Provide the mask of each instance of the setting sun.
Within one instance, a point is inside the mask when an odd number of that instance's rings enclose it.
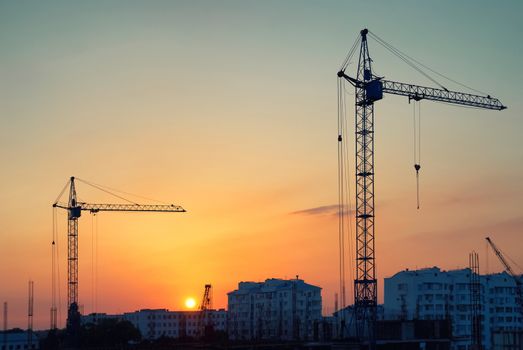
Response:
[[[185,301],[185,305],[188,309],[192,309],[195,308],[196,304],[196,302],[194,298],[187,298]]]

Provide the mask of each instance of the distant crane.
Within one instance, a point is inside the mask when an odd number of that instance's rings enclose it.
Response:
[[[516,274],[501,252],[488,236],[486,240],[504,267],[506,272],[512,277],[515,283],[516,287],[516,302],[518,306],[519,311],[523,318],[523,282],[521,281],[521,277]]]
[[[69,199],[67,204],[58,203],[58,201],[67,187],[67,183],[53,206],[55,208],[67,209],[68,215],[68,302],[67,329],[68,335],[74,339],[78,334],[80,323],[80,316],[78,300],[78,221],[82,211],[87,211],[91,213],[97,213],[103,211],[136,212],[186,212],[181,206],[173,205],[147,205],[131,203],[129,204],[93,204],[78,202],[75,184],[75,177],[71,177],[69,181]]]
[[[205,287],[204,292],[201,303],[199,308],[198,321],[198,331],[200,337],[204,337],[211,334],[213,330],[213,324],[210,312],[212,309],[212,284],[206,284]]]
[[[414,101],[426,100],[493,110],[502,110],[506,108],[499,100],[490,96],[481,96],[461,92],[451,91],[440,85],[441,89],[421,86],[386,80],[374,74],[371,66],[373,61],[370,57],[367,40],[368,34],[379,43],[424,75],[430,77],[412,64],[411,59],[366,29],[362,29],[337,75],[339,80],[338,85],[338,96],[343,96],[343,87],[340,81],[347,80],[355,89],[355,121],[356,147],[355,154],[356,172],[356,209],[355,213],[356,221],[356,274],[354,284],[354,300],[356,327],[357,336],[362,340],[367,339],[370,348],[374,349],[376,344],[377,298],[377,287],[375,253],[375,233],[374,150],[374,102],[381,100],[384,93],[405,96]],[[345,72],[360,40],[360,48],[358,66],[355,78],[348,76]],[[341,148],[343,140],[341,129],[338,134],[338,142]],[[414,166],[417,174],[420,168],[418,161]]]

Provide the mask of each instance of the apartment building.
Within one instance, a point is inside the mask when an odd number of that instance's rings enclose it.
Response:
[[[307,283],[297,278],[292,280],[274,279],[268,279],[263,282],[240,282],[237,290],[228,293],[228,334],[230,340],[281,340],[285,341],[296,340],[313,340],[315,329],[322,320],[322,305],[321,288]]]
[[[407,320],[420,319],[425,320],[450,319],[452,327],[452,350],[467,350],[471,348],[472,342],[472,320],[470,278],[470,269],[443,271],[436,267],[416,270],[406,270],[396,273],[393,277],[385,278],[384,305],[385,319],[400,319]],[[479,276],[480,288],[480,324],[482,344],[485,350],[494,349],[495,343],[493,335],[500,332],[517,332],[523,329],[522,317],[516,300],[516,285],[514,279],[506,273],[499,273]]]

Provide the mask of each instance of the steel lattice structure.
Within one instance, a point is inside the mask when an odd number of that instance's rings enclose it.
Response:
[[[485,109],[502,110],[506,108],[499,100],[490,96],[483,96],[385,80],[372,74],[372,59],[370,58],[367,39],[368,30],[364,29],[360,32],[361,36],[360,51],[356,79],[345,74],[346,65],[337,73],[338,77],[347,81],[355,87],[355,132],[356,146],[355,153],[356,170],[355,174],[356,180],[356,277],[354,283],[354,304],[357,335],[361,341],[368,343],[370,350],[376,347],[377,291],[375,241],[374,148],[374,102],[382,99],[384,93],[399,95],[418,101],[422,99]]]
[[[68,233],[68,307],[67,328],[74,336],[77,333],[80,320],[79,316],[78,293],[78,219],[81,213],[76,203],[77,199],[74,177],[72,177],[70,181],[70,189],[68,205]]]
[[[482,108],[486,109],[501,110],[506,108],[498,99],[487,96],[481,96],[460,92],[452,91],[441,89],[421,86],[385,80],[379,80],[382,85],[383,92],[397,95],[406,96],[414,100],[429,99],[433,101],[445,102],[467,106]]]
[[[91,213],[97,213],[101,211],[113,211],[136,212],[183,212],[185,211],[182,207],[174,205],[154,205],[132,204],[93,204],[78,202],[77,205],[80,206],[82,211],[88,211]],[[70,209],[66,206],[56,205],[56,207],[64,209]]]
[[[132,204],[91,204],[77,201],[77,196],[75,184],[75,178],[71,176],[69,187],[69,199],[67,205],[61,204],[57,202],[53,204],[53,207],[67,210],[68,214],[68,305],[67,328],[68,334],[74,339],[78,334],[80,323],[80,317],[78,299],[78,220],[81,216],[81,211],[87,211],[94,214],[103,211],[138,212],[186,212],[181,206],[173,205],[154,205]]]
[[[201,303],[199,308],[198,321],[198,327],[199,337],[204,337],[212,332],[213,329],[212,318],[211,314],[209,312],[212,308],[212,284],[206,284],[205,287],[204,292]]]
[[[363,86],[356,86],[355,103],[356,118],[355,122],[356,156],[356,261],[356,278],[354,283],[355,307],[357,334],[361,337],[366,336],[371,340],[375,338],[375,333],[373,325],[376,319],[377,293],[377,286],[375,262],[374,225],[374,109],[373,102],[367,96],[367,91]],[[362,31],[362,38],[357,75],[357,80],[365,83],[371,79],[371,61],[369,54],[366,33]]]

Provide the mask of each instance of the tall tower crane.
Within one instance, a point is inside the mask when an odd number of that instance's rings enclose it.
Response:
[[[482,96],[449,90],[445,88],[434,88],[386,80],[375,75],[372,70],[372,60],[369,53],[367,35],[372,35],[378,42],[382,41],[367,29],[362,29],[360,33],[360,37],[354,44],[347,58],[337,74],[339,80],[349,82],[355,89],[355,153],[356,201],[355,205],[356,231],[356,271],[354,285],[354,304],[357,336],[363,341],[367,341],[371,349],[375,349],[376,333],[377,285],[376,272],[375,243],[375,216],[374,212],[375,202],[374,179],[374,103],[382,99],[385,93],[403,96],[415,101],[426,100],[485,109],[502,110],[506,108],[499,100],[490,96]],[[358,64],[355,78],[344,73],[357,46],[360,40],[360,48]],[[337,142],[342,143],[343,137],[340,132]],[[420,164],[415,164],[417,172]]]
[[[518,306],[520,315],[523,317],[523,283],[520,276],[516,274],[499,249],[489,237],[486,237],[486,240],[504,267],[506,272],[512,277],[515,283],[516,287],[516,302]]]
[[[67,332],[73,339],[77,336],[80,325],[80,316],[78,300],[78,220],[81,216],[81,211],[87,211],[94,214],[102,211],[125,212],[186,212],[181,206],[173,205],[147,205],[131,203],[132,204],[92,204],[77,201],[77,196],[75,182],[75,177],[71,177],[69,181],[69,199],[67,205],[57,202],[66,188],[67,184],[57,200],[53,205],[54,208],[59,208],[67,210],[68,216],[68,252],[67,256],[68,262],[68,299]]]

